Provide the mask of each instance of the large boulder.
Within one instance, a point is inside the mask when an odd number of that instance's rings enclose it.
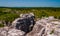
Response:
[[[15,19],[12,23],[12,26],[17,29],[18,29],[27,33],[31,31],[35,23],[34,19],[35,17],[33,13],[28,13],[30,14],[22,14],[21,13],[20,18]]]

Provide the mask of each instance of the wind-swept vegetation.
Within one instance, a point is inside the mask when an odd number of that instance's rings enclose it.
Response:
[[[49,8],[45,7],[47,8],[36,7],[32,8],[33,7],[29,8],[24,8],[26,7],[22,8],[11,8],[5,7],[1,7],[0,10],[0,21],[4,23],[2,24],[9,24],[9,21],[11,25],[11,23],[14,19],[18,18],[21,13],[30,13],[30,12],[34,13],[36,18],[40,18],[44,17],[53,16],[56,18],[60,19],[60,8],[56,8],[48,7]]]

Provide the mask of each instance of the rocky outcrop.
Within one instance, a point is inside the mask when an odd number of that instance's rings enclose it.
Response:
[[[9,27],[0,28],[0,36],[60,36],[60,20],[58,19],[56,19],[52,16],[48,17],[44,17],[40,19],[35,22],[34,19],[34,14],[32,13],[28,13],[30,14],[22,14],[21,13],[20,18],[15,19],[12,23],[12,25],[13,26]]]
[[[14,29],[15,28],[4,27],[5,28],[0,28],[0,36],[24,36],[25,32],[24,32],[20,30]]]
[[[32,31],[33,27],[35,23],[34,19],[35,17],[33,13],[28,13],[30,14],[22,14],[21,13],[20,18],[15,19],[12,23],[13,24],[9,27],[0,28],[0,35],[3,36],[25,36],[28,32]]]
[[[22,14],[21,13],[20,18],[18,18],[12,22],[12,24],[13,28],[23,31],[27,33],[31,31],[35,23],[34,18],[35,17],[33,13],[28,13],[30,14]]]
[[[35,24],[33,30],[26,35],[27,36],[60,36],[60,20],[56,19],[55,18],[51,16],[51,17],[46,18],[46,17],[41,19],[35,22],[37,23]]]
[[[40,24],[35,24],[33,30],[26,35],[27,36],[41,36],[43,34],[41,33],[45,33],[43,31],[45,30],[43,25],[42,27]]]

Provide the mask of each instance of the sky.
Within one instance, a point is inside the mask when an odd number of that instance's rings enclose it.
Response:
[[[0,6],[9,7],[60,7],[60,0],[0,0]]]

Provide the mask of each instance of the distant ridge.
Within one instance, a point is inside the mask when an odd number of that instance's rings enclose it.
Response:
[[[60,7],[8,7],[0,6],[0,8],[60,8]]]

